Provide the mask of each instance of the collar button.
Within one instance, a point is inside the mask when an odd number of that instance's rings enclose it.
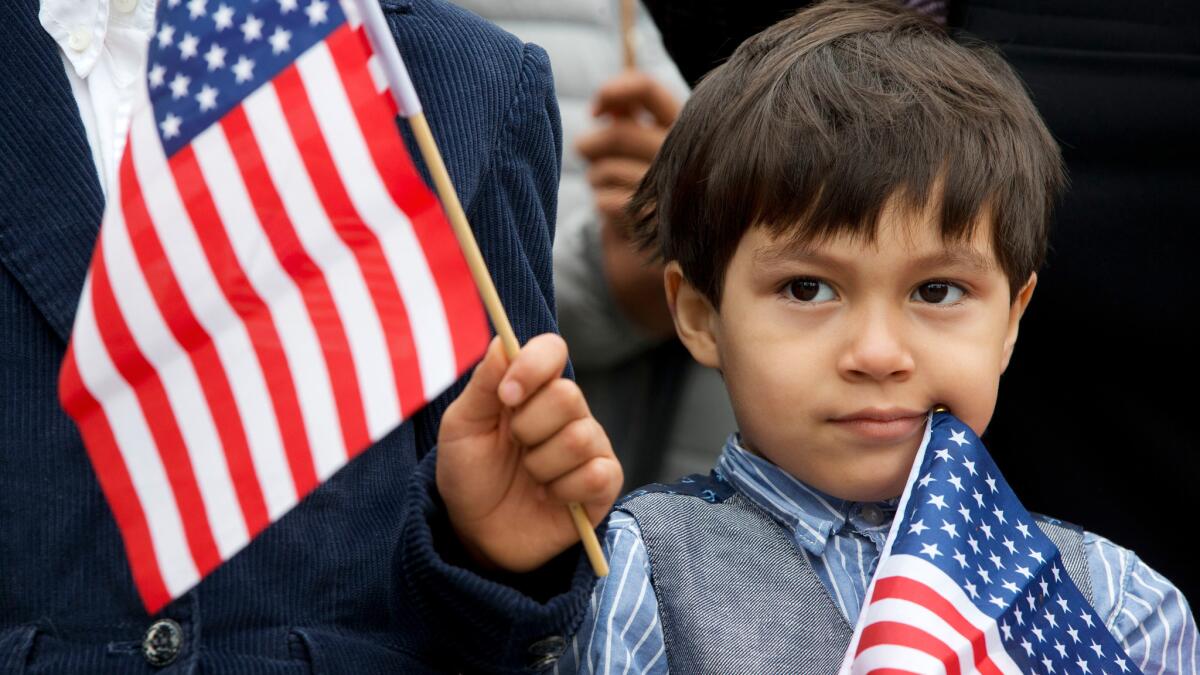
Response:
[[[87,28],[79,27],[72,30],[68,38],[68,46],[73,50],[77,52],[83,52],[91,45],[92,37],[91,33]]]
[[[884,513],[879,507],[874,504],[863,504],[860,509],[860,516],[864,522],[873,527],[882,524],[884,520]]]

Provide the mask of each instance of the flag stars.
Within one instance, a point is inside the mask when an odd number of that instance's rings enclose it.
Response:
[[[968,567],[965,555],[957,549],[955,549],[955,552],[952,558],[961,565],[959,566],[964,569]]]
[[[943,509],[947,508],[944,497],[940,495],[931,495],[929,499],[928,504],[936,506],[939,511]]]
[[[1001,621],[1000,627],[1005,640],[1013,640],[1012,630],[1011,626],[1008,625],[1006,621]]]
[[[986,539],[989,540],[994,539],[994,535],[993,535],[991,530],[991,526],[986,524],[982,524],[978,527],[984,534]]]
[[[1065,659],[1067,656],[1065,645],[1064,645],[1055,638],[1054,644],[1054,648],[1058,653],[1060,657]]]
[[[917,481],[920,487],[925,488],[931,483],[937,481],[937,479],[933,478],[931,473],[927,473]]]
[[[963,517],[965,523],[970,523],[972,519],[971,517],[969,508],[965,504],[959,507],[958,513]]]
[[[216,108],[216,98],[218,91],[214,88],[206,84],[202,88],[199,94],[195,97],[200,107],[201,113]]]
[[[1055,601],[1061,608],[1062,612],[1065,614],[1069,612],[1068,603],[1066,599],[1060,595]]]
[[[1043,630],[1035,626],[1031,628],[1031,632],[1037,639],[1039,643],[1044,643],[1045,639]]]
[[[920,535],[926,530],[930,528],[924,524],[922,518],[914,523],[910,524],[909,533],[914,533]]]
[[[1046,620],[1049,625],[1053,628],[1057,628],[1057,621],[1055,615],[1048,610],[1046,610],[1043,616]]]
[[[923,544],[920,553],[929,556],[931,560],[936,559],[939,555],[943,555],[938,549],[937,543],[931,543],[929,544]]]
[[[1017,549],[1014,542],[1005,536],[1003,539],[1002,544],[1009,552],[1012,556],[1017,554]]]
[[[1042,663],[1044,668],[1046,668],[1047,672],[1051,674],[1055,672],[1052,663],[1048,657],[1043,656]]]
[[[966,469],[969,474],[973,476],[978,474],[975,468],[975,463],[969,459],[964,459],[962,464]]]
[[[977,567],[977,573],[986,585],[991,583],[990,573],[981,565]]]
[[[1015,529],[1019,531],[1025,538],[1030,538],[1031,536],[1028,525],[1018,520],[1015,525]]]
[[[206,4],[207,0],[190,0],[187,4],[190,18],[195,19],[202,17],[206,14]]]
[[[964,588],[971,597],[973,599],[978,599],[979,595],[977,591],[977,587],[973,583],[967,582],[964,584]]]
[[[322,0],[313,0],[305,10],[311,26],[315,26],[327,21],[328,4]]]
[[[989,598],[988,602],[1002,609],[1006,608],[1006,604],[1004,600],[994,595],[989,594]]]
[[[1085,659],[1081,657],[1076,661],[1076,665],[1081,669],[1082,673],[1086,675],[1090,674],[1090,670],[1088,664]]]
[[[947,481],[956,488],[956,492],[960,492],[964,491],[962,484],[962,479],[951,472]]]
[[[1028,593],[1026,597],[1031,613],[1036,607],[1036,600],[1032,593]]]
[[[1002,583],[1002,587],[1006,590],[1015,594],[1019,593],[1020,589],[1015,583],[1010,580],[1007,580]]]
[[[204,56],[209,72],[225,67],[225,58],[227,51],[218,44],[214,42]]]
[[[1102,648],[1093,638],[1089,647],[1091,649],[1094,651],[1097,657],[1102,659],[1104,656]]]
[[[1052,566],[1051,571],[1054,577],[1056,582],[1061,582],[1061,576],[1060,578],[1061,570],[1056,564]]]
[[[951,457],[949,449],[945,449],[935,450],[935,461],[939,459],[947,461],[950,461]]]
[[[1030,547],[1028,555],[1040,564],[1044,564],[1045,560],[1042,554],[1036,550]]]
[[[948,536],[952,539],[957,538],[958,536],[956,525],[945,520],[943,520],[943,525],[939,529],[947,533]]]
[[[1014,610],[1014,616],[1019,627],[1024,625],[1023,613],[1018,605],[1014,605],[1013,612]]]
[[[245,42],[250,43],[257,39],[261,39],[262,35],[263,21],[250,13],[240,26],[241,31]]]
[[[235,75],[236,82],[240,84],[253,79],[253,70],[255,65],[254,61],[249,59],[244,55],[239,57],[238,61],[233,65],[232,70]]]
[[[190,85],[190,78],[178,72],[169,85],[172,94],[172,98],[177,100],[186,96]]]
[[[1027,657],[1032,658],[1034,653],[1032,643],[1029,642],[1028,639],[1023,637],[1020,646],[1025,650]]]
[[[1001,557],[993,552],[989,555],[989,560],[993,563],[997,570],[1004,568]]]
[[[165,82],[166,69],[160,64],[154,64],[150,69],[148,73],[148,79],[150,87],[154,89],[161,87]]]
[[[169,139],[179,135],[182,119],[174,114],[168,113],[164,120],[159,125],[164,139]]]
[[[281,14],[286,14],[297,9],[298,5],[296,0],[278,0]]]
[[[186,60],[197,55],[198,49],[199,39],[189,33],[185,33],[184,37],[179,43],[179,47],[181,59]]]
[[[985,478],[985,482],[989,488],[992,493],[997,493],[998,489],[996,485],[996,479],[992,477],[988,474]]]
[[[273,53],[277,55],[282,54],[290,49],[290,40],[292,36],[291,32],[286,30],[278,26],[268,40],[271,45]]]
[[[1039,580],[1038,584],[1041,590],[1042,597],[1046,597],[1048,594],[1048,583],[1044,580]]]
[[[950,440],[955,443],[960,447],[970,443],[965,438],[965,431],[952,431]]]
[[[1072,626],[1068,625],[1067,632],[1072,639],[1074,643],[1078,644],[1082,641],[1079,637],[1079,631]]]
[[[1085,623],[1089,628],[1094,627],[1093,618],[1088,612],[1085,611],[1080,614],[1080,617]]]
[[[1033,575],[1028,567],[1017,565],[1015,572],[1020,575],[1026,579],[1030,579]]]
[[[215,29],[220,32],[233,26],[233,22],[234,10],[223,2],[212,16],[215,25]]]
[[[1128,671],[1125,659],[1118,656],[1114,657],[1114,661],[1123,673]]]
[[[976,501],[979,508],[984,508],[984,504],[983,495],[976,490],[974,488],[972,491],[972,496]]]
[[[157,35],[158,44],[160,48],[164,48],[173,44],[174,38],[175,28],[169,24],[163,23],[158,32]]]
[[[975,554],[980,554],[981,550],[977,540],[972,536],[968,534],[967,539],[967,543],[972,549]]]
[[[1002,509],[995,508],[992,513],[997,519],[999,523],[1003,525],[1007,522],[1004,513]]]

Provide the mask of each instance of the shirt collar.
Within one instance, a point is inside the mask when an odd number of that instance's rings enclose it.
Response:
[[[82,78],[86,78],[93,68],[101,53],[107,30],[110,6],[109,0],[41,0],[39,12],[39,22],[56,42],[76,73]]]
[[[827,495],[805,484],[766,459],[752,453],[741,445],[740,438],[736,433],[729,436],[717,465],[719,471],[741,494],[769,514],[792,533],[797,544],[815,556],[822,556],[831,536],[846,528],[863,535],[882,548],[899,499],[872,503],[852,502]],[[870,516],[875,508],[883,518],[872,524]]]

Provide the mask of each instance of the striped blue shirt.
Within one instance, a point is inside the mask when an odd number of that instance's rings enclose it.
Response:
[[[805,552],[830,595],[851,626],[856,622],[871,577],[882,550],[898,502],[860,503],[836,499],[812,489],[770,462],[742,448],[735,433],[728,440],[716,467],[735,489],[770,514],[791,533],[798,548]],[[589,613],[555,669],[555,673],[668,673],[657,599],[652,583],[649,558],[635,518],[618,509],[610,516],[605,546],[612,571],[595,585]],[[1195,620],[1184,596],[1174,585],[1151,569],[1132,552],[1087,531],[1083,540],[1095,600],[1094,608],[1143,673],[1199,675],[1197,664],[1200,647]]]

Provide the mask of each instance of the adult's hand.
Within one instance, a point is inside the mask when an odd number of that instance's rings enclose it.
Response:
[[[628,218],[625,208],[679,113],[680,105],[668,90],[647,74],[636,71],[627,71],[605,83],[597,93],[593,109],[594,116],[605,120],[604,125],[578,138],[577,149],[589,164],[587,178],[595,196],[595,204],[600,217],[602,253],[606,277],[613,297],[625,315],[649,334],[665,337],[673,334],[673,324],[666,304],[661,265],[649,263],[646,255],[637,251],[628,239]]]

